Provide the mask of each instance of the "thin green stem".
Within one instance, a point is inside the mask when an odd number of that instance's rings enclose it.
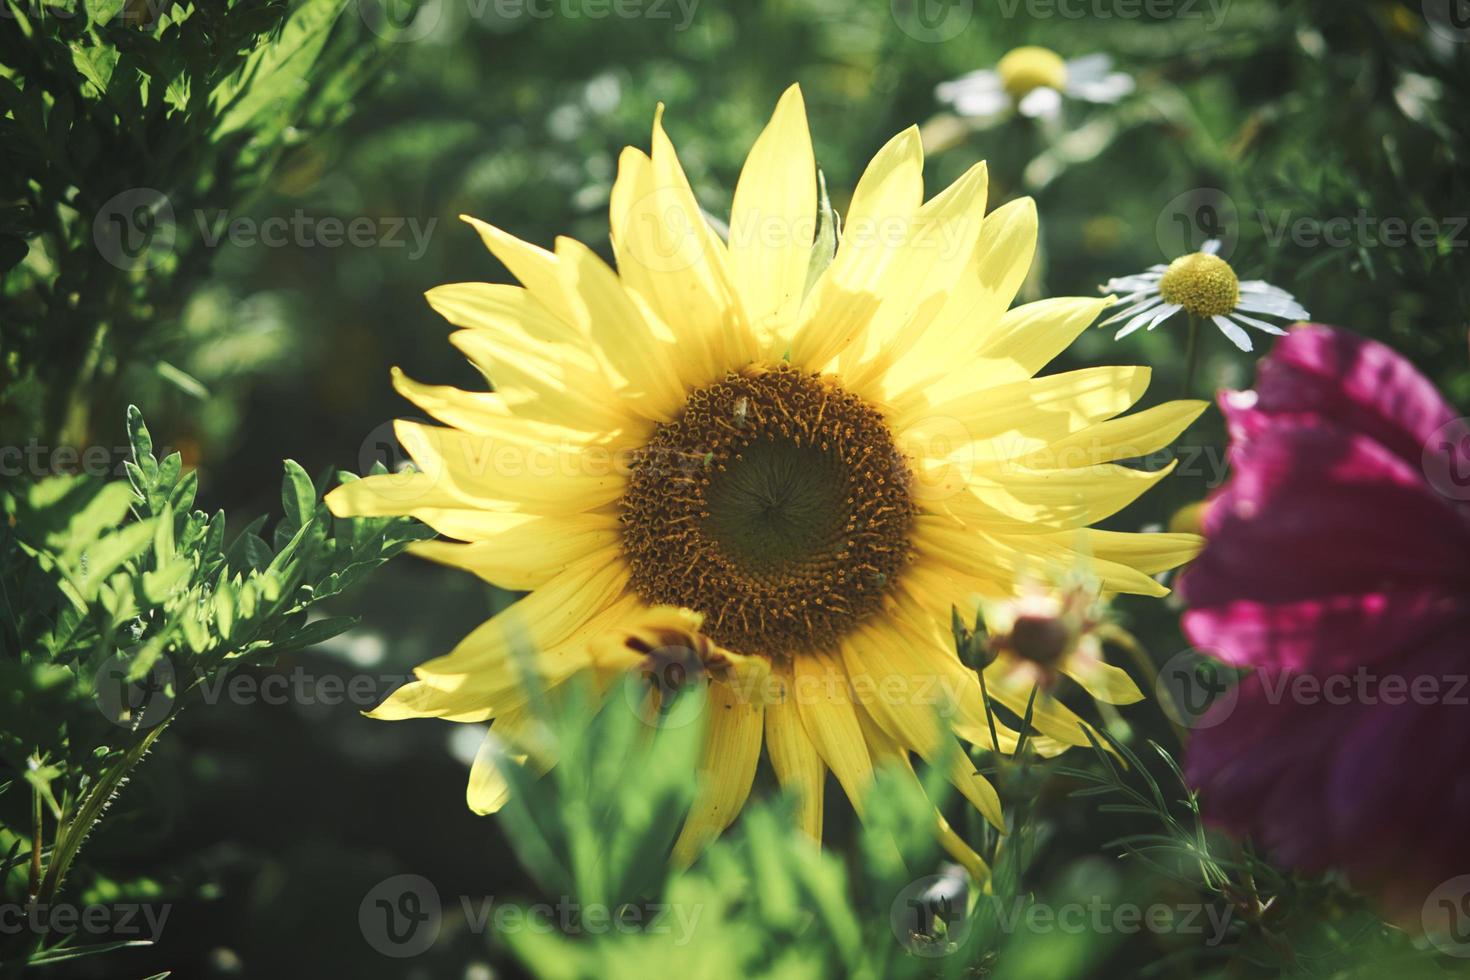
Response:
[[[1199,319],[1193,314],[1188,315],[1188,333],[1185,359],[1186,365],[1181,397],[1190,398],[1193,392],[1194,382],[1200,350],[1200,326]]]
[[[74,818],[59,820],[50,862],[37,893],[37,900],[41,902],[49,901],[60,885],[78,851],[107,806],[133,769],[142,759],[157,738],[168,725],[170,719],[154,727],[137,744],[127,751],[121,760],[101,777],[95,786],[81,798]]]
[[[42,866],[43,810],[42,792],[39,786],[32,785],[33,803],[33,817],[31,858],[28,895],[36,896],[40,886]]]
[[[1128,655],[1143,674],[1146,682],[1160,697],[1168,697],[1167,691],[1160,693],[1160,688],[1157,665],[1147,651],[1132,634],[1113,624],[1105,624],[1098,630],[1101,640],[1121,649]],[[1181,748],[1187,748],[1189,740],[1188,729],[1172,716],[1171,712],[1163,711],[1174,735]]]
[[[993,750],[998,756],[1000,752],[998,735],[987,687],[983,667],[975,671],[978,677],[982,696],[982,700],[992,741]]]

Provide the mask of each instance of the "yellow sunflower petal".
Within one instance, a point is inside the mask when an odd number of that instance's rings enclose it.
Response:
[[[521,652],[530,655],[535,666],[546,668],[544,676],[560,675],[589,662],[584,642],[579,649],[568,642],[584,635],[592,623],[604,630],[634,615],[637,605],[624,595],[628,573],[614,552],[599,552],[582,559],[471,632],[448,654],[429,660],[414,670],[420,679],[445,691],[497,690],[518,685],[522,666],[515,660]]]
[[[556,268],[557,261],[554,255],[544,249],[523,241],[492,225],[467,215],[460,215],[461,219],[470,224],[478,233],[487,247],[511,272],[546,310],[565,324],[575,323],[573,308]]]
[[[381,704],[364,714],[376,720],[390,721],[431,718],[460,722],[482,722],[492,718],[495,714],[523,701],[523,697],[487,696],[480,692],[466,691],[445,691],[419,681],[412,681],[396,689]]]
[[[613,236],[621,278],[641,295],[673,333],[685,356],[680,359],[686,386],[704,385],[756,357],[756,344],[731,280],[725,247],[712,230],[697,203],[673,147],[662,127],[662,106],[655,117],[651,156],[626,152],[620,159],[620,171],[612,202]]]
[[[1127,565],[1147,574],[1155,574],[1181,565],[1193,559],[1203,547],[1204,539],[1198,535],[1189,533],[1130,533],[1090,529],[1085,532],[1085,547],[1097,558]]]
[[[768,333],[788,329],[800,306],[814,239],[817,199],[814,156],[800,87],[792,84],[783,94],[768,125],[757,139],[746,160],[735,190],[731,213],[729,251],[730,274],[743,299],[753,326]]]
[[[501,333],[523,333],[535,340],[549,343],[576,344],[582,340],[574,323],[555,313],[526,288],[509,284],[466,282],[441,285],[427,291],[424,296],[433,309],[454,326],[469,329],[481,329]],[[563,309],[566,316],[573,315],[569,306]],[[554,264],[548,271],[556,272]]]
[[[1037,234],[1037,215],[1033,199],[1023,197],[997,208],[984,219],[969,272],[961,276],[945,304],[904,359],[891,382],[895,391],[907,385],[927,384],[931,379],[952,377],[956,352],[977,350],[998,328],[1002,317],[1024,281],[1034,256]],[[951,383],[964,391],[964,379],[952,379]]]
[[[398,393],[439,421],[465,431],[481,435],[493,434],[497,424],[506,418],[508,411],[503,399],[492,392],[465,391],[454,387],[423,384],[408,377],[401,369],[395,367],[391,369],[391,382]]]
[[[961,494],[945,499],[945,505],[968,522],[984,527],[983,512],[969,506],[969,499],[976,499],[988,509],[1005,515],[1020,523],[1020,527],[992,528],[1021,533],[1038,532],[1079,527],[1107,518],[1124,508],[1173,471],[1177,464],[1176,459],[1160,470],[1147,471],[1111,464],[1054,470],[1033,470],[1015,464],[990,470],[977,467],[969,485],[969,495]]]
[[[409,470],[404,472],[376,474],[344,483],[327,494],[324,500],[332,514],[339,517],[371,517],[411,515],[422,509],[453,509],[467,506],[463,498],[450,492],[446,485],[428,473]]]
[[[674,847],[674,861],[686,866],[734,820],[748,797],[756,771],[763,734],[763,707],[761,703],[742,697],[729,685],[717,680],[709,682],[704,753],[700,767],[698,789],[681,834]]]
[[[466,801],[470,809],[478,815],[488,815],[498,812],[509,800],[510,788],[501,766],[507,764],[523,765],[527,760],[527,755],[512,750],[499,731],[495,731],[504,719],[498,719],[496,725],[488,732],[473,761],[466,791]]]
[[[782,787],[792,787],[798,795],[798,822],[804,832],[819,843],[822,838],[824,790],[826,767],[816,747],[808,735],[793,700],[785,699],[768,703],[765,713],[767,751],[777,778]],[[791,691],[793,675],[789,666],[772,668],[782,690]]]
[[[913,788],[923,792],[923,787],[906,752],[869,719],[860,716],[864,734],[875,762],[902,778]],[[987,880],[991,871],[984,859],[956,833],[937,807],[934,811],[936,834],[942,845],[968,872],[977,881]]]
[[[995,328],[983,338],[977,352],[980,357],[1014,362],[1028,375],[1035,374],[1074,341],[1111,302],[1111,298],[1064,297],[1036,301],[1010,310],[1001,316]]]
[[[792,696],[808,737],[825,763],[837,778],[858,813],[863,813],[865,796],[872,782],[873,768],[860,727],[845,672],[825,654],[808,652],[794,658]]]
[[[913,232],[915,214],[922,203],[922,151],[916,126],[892,138],[870,162],[855,190],[836,256],[804,302],[798,324],[789,341],[790,363],[813,370],[821,369],[861,335],[882,304],[884,275],[903,252]]]
[[[544,442],[535,437],[515,441],[474,436],[453,428],[421,425],[406,419],[395,423],[395,435],[422,470],[463,503],[506,502],[536,514],[567,514],[592,510],[618,499],[626,483],[617,447],[602,447],[595,454],[586,447],[556,442]]]
[[[1147,456],[1172,444],[1179,436],[1208,406],[1207,401],[1181,400],[1167,403],[1142,411],[1090,425],[1019,459],[1023,465],[1039,469],[1088,466],[1123,459]]]
[[[515,514],[504,531],[488,539],[470,543],[426,541],[412,543],[407,551],[425,559],[469,571],[492,584],[510,591],[528,591],[544,585],[574,563],[596,552],[615,553],[620,540],[616,517],[608,514],[579,514],[555,516]]]
[[[481,329],[466,329],[450,334],[450,342],[464,353],[489,381],[514,415],[568,428],[600,433],[622,430],[636,419],[617,395],[591,357],[566,345],[547,344],[515,331],[499,333]]]
[[[931,763],[943,758],[952,784],[997,828],[1004,830],[1004,822],[998,795],[993,786],[976,772],[969,758],[950,735],[945,714],[954,710],[953,705],[941,700],[934,676],[906,674],[893,651],[909,641],[898,635],[892,625],[861,627],[842,647],[843,661],[856,687],[863,680],[861,705],[879,726],[901,746],[917,752]]]
[[[1109,704],[1128,705],[1143,700],[1144,696],[1130,675],[1120,668],[1095,657],[1070,657],[1061,666],[1062,672],[1074,680],[1095,699]]]
[[[961,277],[969,267],[981,229],[988,186],[988,168],[981,161],[919,209],[915,216],[913,235],[885,281],[886,296],[866,332],[866,348],[861,359],[867,363],[862,368],[840,369],[845,382],[860,388],[878,383],[894,362],[909,349],[943,307]]]
[[[650,323],[629,295],[615,273],[588,247],[571,239],[558,238],[556,252],[569,292],[575,301],[578,322],[602,354],[607,364],[626,381],[630,407],[656,421],[669,421],[683,404],[686,393],[674,364],[676,353],[666,327]]]
[[[901,430],[916,427],[932,416],[957,419],[968,439],[974,443],[993,443],[998,449],[987,454],[995,458],[1006,458],[1014,452],[1004,452],[1018,442],[1040,448],[1092,423],[1120,414],[1141,398],[1151,380],[1150,368],[1138,366],[1108,366],[1077,370],[970,392],[960,397],[894,418],[894,425]]]

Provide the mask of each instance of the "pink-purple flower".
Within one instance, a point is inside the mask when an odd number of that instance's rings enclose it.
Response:
[[[1209,819],[1235,833],[1250,836],[1278,861],[1308,872],[1340,868],[1354,886],[1376,893],[1392,918],[1418,929],[1444,925],[1427,897],[1441,881],[1470,872],[1470,636],[1470,428],[1427,379],[1388,347],[1340,329],[1313,324],[1293,329],[1260,364],[1255,390],[1223,393],[1219,401],[1230,428],[1232,478],[1208,505],[1204,525],[1209,544],[1179,584],[1186,603],[1185,630],[1196,647],[1251,672],[1194,734],[1186,769]]]

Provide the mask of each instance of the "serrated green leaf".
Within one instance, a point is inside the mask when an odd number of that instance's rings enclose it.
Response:
[[[146,482],[146,486],[152,486],[156,481],[158,474],[158,465],[153,453],[153,443],[140,410],[135,406],[130,405],[127,410],[127,430],[134,461],[141,471]]]

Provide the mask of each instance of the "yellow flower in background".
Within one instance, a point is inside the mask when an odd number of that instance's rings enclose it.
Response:
[[[633,671],[704,686],[708,704],[702,782],[674,855],[686,862],[735,818],[749,793],[763,745],[779,781],[800,791],[802,828],[820,840],[823,784],[830,770],[860,813],[876,766],[944,758],[955,786],[999,828],[998,796],[954,740],[1012,752],[1018,736],[1003,724],[993,745],[976,675],[958,662],[949,628],[951,608],[1012,595],[1032,567],[1087,563],[1108,591],[1164,595],[1152,575],[1189,559],[1199,546],[1194,535],[1117,533],[1088,527],[1124,507],[1163,476],[1113,464],[1166,447],[1205,407],[1177,401],[1124,417],[1149,383],[1147,367],[1100,367],[1035,378],[1110,302],[1105,298],[1054,298],[1007,310],[1030,266],[1038,230],[1033,202],[1017,199],[985,215],[987,176],[983,163],[925,202],[918,130],[901,132],[882,148],[858,181],[835,254],[816,246],[820,200],[802,93],[793,85],[753,147],[736,186],[726,242],[705,221],[657,113],[650,152],[625,148],[610,203],[615,272],[585,245],[562,237],[549,252],[468,218],[522,286],[466,282],[430,290],[429,303],[459,329],[450,338],[495,385],[493,394],[422,385],[394,371],[396,389],[444,426],[399,421],[396,431],[420,472],[370,476],[335,490],[327,501],[337,515],[412,514],[455,541],[421,542],[415,552],[528,595],[491,619],[375,709],[373,717],[495,721],[488,745],[506,741],[535,758],[517,645],[529,640],[541,683],[551,688],[584,671],[605,679]],[[1041,696],[1033,709],[1039,752],[1087,744],[1081,719],[1057,700]],[[493,812],[507,796],[488,748],[471,772],[470,807]],[[996,672],[991,697],[1020,715],[1032,688],[1006,672]],[[978,876],[985,864],[938,818],[945,845]]]
[[[1127,635],[1104,619],[1104,607],[1096,582],[1079,579],[1071,582],[1049,585],[1036,581],[1022,583],[1015,597],[982,600],[981,611],[987,636],[987,654],[996,659],[986,674],[1020,673],[1024,681],[1050,691],[1064,676],[1070,678],[1100,702],[1122,706],[1142,700],[1143,694],[1128,674],[1104,662],[1103,639]]]

